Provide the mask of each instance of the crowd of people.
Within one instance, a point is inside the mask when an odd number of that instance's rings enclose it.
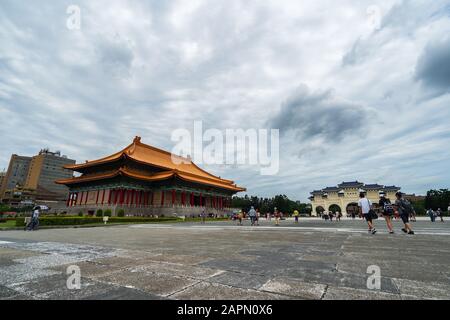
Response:
[[[358,204],[359,217],[365,220],[368,226],[368,232],[371,234],[377,234],[374,221],[380,217],[384,218],[389,234],[395,234],[393,222],[394,219],[401,219],[403,225],[401,229],[405,234],[414,235],[414,232],[411,223],[416,221],[416,213],[412,204],[405,198],[401,192],[397,192],[394,203],[381,192],[377,207],[366,196],[365,192],[360,192]],[[247,213],[241,210],[232,218],[237,221],[237,225],[242,226],[244,219],[248,217],[251,222],[251,226],[259,226],[261,215],[260,211],[252,206]],[[276,227],[280,225],[280,221],[283,220],[283,213],[276,208],[271,212],[267,212],[264,216],[269,223],[274,218]],[[322,219],[332,221],[340,221],[343,216],[340,211],[330,211],[326,212],[321,212],[319,215]],[[444,212],[440,209],[436,211],[429,209],[427,212],[432,222],[435,222],[438,216],[443,223]],[[294,219],[295,224],[299,224],[299,213],[296,209],[291,215]],[[354,212],[351,216],[354,220],[356,216]],[[450,204],[448,210],[450,213]]]
[[[436,222],[436,218],[438,218],[439,217],[441,222],[444,222],[444,217],[443,219],[444,213],[439,207],[436,211],[430,208],[430,209],[427,210],[427,214],[430,218],[431,222]],[[449,213],[450,211],[450,206],[449,204],[448,211]]]

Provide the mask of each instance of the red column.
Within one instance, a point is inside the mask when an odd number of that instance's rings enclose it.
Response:
[[[96,203],[97,206],[99,198],[100,191],[101,190],[97,190]]]
[[[102,199],[101,203],[104,204],[105,194],[106,190],[104,189],[103,188]]]
[[[154,191],[151,191],[151,200],[150,204],[153,205],[154,205]]]
[[[88,198],[89,194],[89,191],[86,191],[86,196],[84,204],[86,205],[87,203]]]
[[[174,205],[175,204],[176,192],[175,190],[172,190],[172,205]]]
[[[181,203],[184,207],[185,203],[185,194],[184,190],[181,194]]]
[[[120,189],[120,197],[119,204],[122,205],[123,205],[124,201],[124,198],[125,194],[124,189]]]
[[[161,191],[161,206],[165,205],[164,204],[164,200],[165,192],[163,191]]]
[[[69,207],[69,204],[71,199],[72,193],[69,192],[67,201],[66,202],[66,206]]]
[[[190,195],[190,206],[193,206],[194,204],[194,196],[192,192]]]

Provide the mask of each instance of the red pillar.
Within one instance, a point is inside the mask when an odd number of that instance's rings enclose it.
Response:
[[[199,197],[199,201],[200,207],[202,207],[202,203],[203,205],[202,200],[202,194],[200,193]]]
[[[164,204],[164,200],[165,192],[163,191],[161,191],[161,206],[165,205]]]
[[[175,190],[172,190],[172,205],[174,205],[175,204],[176,192]]]
[[[124,201],[124,198],[125,194],[124,189],[120,189],[120,197],[119,204],[122,205],[123,205]]]
[[[184,190],[181,194],[181,203],[184,207],[185,203],[185,194]]]
[[[154,205],[154,191],[151,191],[151,199],[150,204],[153,205]]]
[[[96,203],[97,206],[99,198],[100,191],[101,190],[97,190]]]
[[[104,189],[103,188],[102,195],[102,199],[101,204],[104,204],[105,194],[106,190]]]
[[[194,206],[194,196],[192,192],[190,195],[190,205],[193,206]]]
[[[67,201],[66,202],[66,206],[69,207],[69,204],[71,199],[72,193],[69,192]]]

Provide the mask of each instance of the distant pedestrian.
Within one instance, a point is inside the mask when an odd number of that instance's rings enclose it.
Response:
[[[206,220],[206,214],[204,209],[203,209],[200,216],[201,218],[201,224],[205,224]]]
[[[249,217],[251,221],[251,226],[255,226],[256,222],[256,216],[257,214],[253,206],[251,206],[251,208],[248,214]]]
[[[431,222],[435,222],[435,213],[431,208],[427,210],[427,214],[429,217],[431,221]]]
[[[413,231],[409,222],[409,217],[411,213],[413,210],[411,203],[407,200],[403,198],[403,196],[401,192],[397,192],[396,195],[397,201],[396,199],[395,204],[399,213],[399,215],[402,220],[404,224],[404,228],[402,228],[402,232],[412,235],[414,235],[414,231]]]
[[[32,213],[30,222],[27,228],[27,230],[32,231],[36,230],[39,225],[40,207],[39,208],[38,206],[33,208],[33,212]]]
[[[443,211],[439,208],[438,207],[437,214],[440,218],[441,222],[444,222],[443,215]]]
[[[369,199],[366,198],[364,192],[360,192],[358,204],[360,213],[360,215],[364,217],[369,227],[368,232],[374,235],[377,231],[374,226],[372,218],[372,204]]]
[[[385,219],[388,230],[390,234],[393,234],[394,232],[392,221],[392,218],[394,214],[394,208],[390,200],[391,199],[386,198],[384,193],[383,192],[380,196],[379,205],[381,209],[382,214]]]
[[[274,213],[275,220],[276,226],[279,226],[281,217],[281,215],[280,211],[277,211],[279,210],[275,208]]]
[[[242,226],[243,215],[243,211],[241,210],[240,210],[237,217],[239,227],[240,226]]]
[[[266,216],[266,220],[269,221],[271,221],[271,213],[269,212],[267,212]]]
[[[259,209],[256,209],[256,225],[259,226],[260,214],[260,213]]]
[[[294,210],[293,214],[295,221],[296,224],[298,224],[299,220],[299,212],[296,210]]]

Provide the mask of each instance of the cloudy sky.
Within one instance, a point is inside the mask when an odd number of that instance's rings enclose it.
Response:
[[[192,129],[194,120],[202,120],[204,128],[280,129],[280,168],[277,175],[261,176],[259,166],[205,166],[211,172],[236,181],[253,195],[268,196],[283,193],[295,199],[306,201],[310,191],[350,180],[401,186],[405,192],[423,193],[430,188],[450,187],[450,1],[436,0],[331,1],[281,0],[97,1],[48,1],[1,0],[0,6],[0,169],[6,168],[11,154],[33,155],[44,147],[60,151],[79,162],[111,154],[126,146],[137,134],[146,143],[169,150],[173,149],[172,132],[180,128]],[[74,28],[66,9],[73,4],[80,8],[80,29]]]

